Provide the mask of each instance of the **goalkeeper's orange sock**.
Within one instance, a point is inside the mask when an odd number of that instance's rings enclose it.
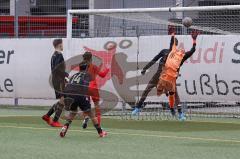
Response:
[[[169,103],[170,109],[174,108],[174,106],[175,100],[174,95],[170,95],[169,98]]]

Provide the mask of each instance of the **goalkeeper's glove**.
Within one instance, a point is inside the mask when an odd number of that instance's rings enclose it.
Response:
[[[199,32],[195,30],[191,32],[192,39],[195,40],[196,40],[198,35],[199,35]]]
[[[168,29],[168,34],[171,35],[175,35],[176,31],[174,26],[170,25]]]

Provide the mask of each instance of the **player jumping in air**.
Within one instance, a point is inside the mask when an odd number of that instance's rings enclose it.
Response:
[[[178,41],[175,37],[174,39],[175,33],[175,29],[172,27],[170,27],[169,32],[170,35],[171,33],[171,37],[170,48],[168,49],[163,49],[158,55],[154,57],[152,61],[147,64],[143,69],[141,73],[144,75],[147,69],[151,67],[154,63],[160,59],[158,70],[149,82],[146,88],[143,93],[141,98],[137,104],[136,108],[133,110],[132,115],[135,115],[139,113],[144,105],[143,105],[146,98],[149,92],[155,87],[157,87],[158,81],[159,81],[159,77],[162,71],[162,67],[164,66],[166,59],[168,56],[168,55],[172,50],[173,45],[177,46],[178,45]],[[175,88],[175,105],[177,105],[177,107],[179,115],[179,120],[185,120],[185,116],[183,112],[180,104],[180,99],[177,90],[177,88]],[[193,44],[192,48],[190,52],[193,53],[194,53],[196,45],[196,37],[194,37],[198,35],[193,35]],[[171,112],[174,116],[175,115],[175,111],[173,107],[170,107]],[[175,41],[175,45],[174,43]]]
[[[100,137],[104,137],[108,134],[104,131],[103,131],[96,118],[91,110],[90,98],[88,92],[90,82],[92,79],[91,75],[88,71],[89,64],[87,61],[83,61],[83,62],[79,64],[80,70],[79,72],[75,74],[70,78],[69,82],[66,86],[65,90],[64,91],[65,96],[65,100],[71,100],[71,102],[66,102],[66,107],[70,107],[70,113],[66,121],[67,121],[63,127],[60,133],[60,137],[65,137],[66,134],[72,121],[77,113],[78,109],[78,107],[87,115],[91,118],[92,122],[98,133]]]
[[[68,73],[65,72],[65,68],[66,68],[64,60],[62,53],[63,49],[63,44],[62,39],[56,39],[53,41],[53,45],[55,49],[55,51],[52,56],[51,61],[52,81],[53,89],[54,87],[55,91],[56,99],[59,99],[59,101],[52,106],[49,110],[42,118],[45,121],[50,125],[54,127],[62,127],[62,124],[59,122],[58,121],[63,109],[64,105],[64,97],[61,92],[63,92],[65,85],[65,77],[68,77]],[[55,113],[53,120],[52,120],[50,116],[54,113]]]
[[[172,28],[169,28],[169,34],[171,34],[171,38],[170,45],[169,49],[165,49],[161,50],[159,54],[154,57],[143,69],[141,72],[142,75],[144,75],[147,69],[148,69],[160,59],[159,65],[157,71],[149,82],[140,99],[132,113],[132,115],[135,115],[139,113],[142,107],[143,109],[144,105],[144,102],[147,96],[151,90],[155,87],[157,87],[157,84],[159,80],[159,77],[162,71],[162,68],[164,64],[164,59],[163,57],[167,56],[171,51],[174,40],[175,31],[174,27],[170,27]],[[175,98],[177,107],[179,115],[179,119],[184,120],[184,116],[180,103],[180,99],[177,91],[176,89]],[[175,115],[175,111],[174,108],[171,108],[171,111],[172,115]],[[178,42],[176,38],[176,46]]]
[[[177,49],[176,39],[174,39],[174,43],[172,47],[171,51],[164,59],[164,65],[162,69],[162,71],[160,75],[157,87],[157,95],[159,96],[163,94],[164,93],[169,94],[169,102],[170,108],[174,108],[175,98],[174,96],[176,92],[176,82],[179,72],[180,68],[185,61],[190,57],[192,56],[196,49],[196,40],[198,35],[197,31],[192,33],[193,45],[190,51],[186,52],[182,49]]]
[[[92,53],[90,52],[85,52],[83,55],[83,59],[89,63],[88,71],[89,73],[92,77],[93,78],[91,82],[90,81],[89,90],[89,94],[91,97],[94,103],[95,107],[95,114],[97,118],[99,126],[100,124],[101,126],[101,112],[99,104],[99,99],[100,101],[99,94],[99,90],[96,78],[96,76],[101,76],[99,77],[104,78],[107,74],[109,72],[109,68],[104,69],[106,70],[100,71],[100,68],[92,63]],[[90,117],[86,116],[83,122],[83,124],[82,126],[84,129],[87,128],[87,124],[89,120],[89,118]]]

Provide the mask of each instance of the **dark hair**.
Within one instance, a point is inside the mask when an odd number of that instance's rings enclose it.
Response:
[[[83,60],[88,61],[90,61],[92,58],[92,53],[87,51],[87,53],[86,51],[83,55]]]
[[[55,39],[54,38],[53,43],[54,48],[56,48],[58,45],[63,43],[62,39]]]
[[[84,61],[80,63],[79,66],[79,71],[86,71],[88,67],[88,63],[85,61]]]

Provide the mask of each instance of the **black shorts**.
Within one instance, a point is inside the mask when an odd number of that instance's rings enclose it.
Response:
[[[72,111],[76,111],[78,110],[78,106],[83,112],[87,112],[91,111],[91,109],[90,98],[85,96],[73,95],[68,95],[64,97],[67,99],[71,99],[72,101],[70,106],[70,110]]]
[[[65,95],[62,94],[65,86],[65,82],[64,81],[56,80],[53,82],[53,87],[55,91],[56,100],[57,99],[59,99]]]

